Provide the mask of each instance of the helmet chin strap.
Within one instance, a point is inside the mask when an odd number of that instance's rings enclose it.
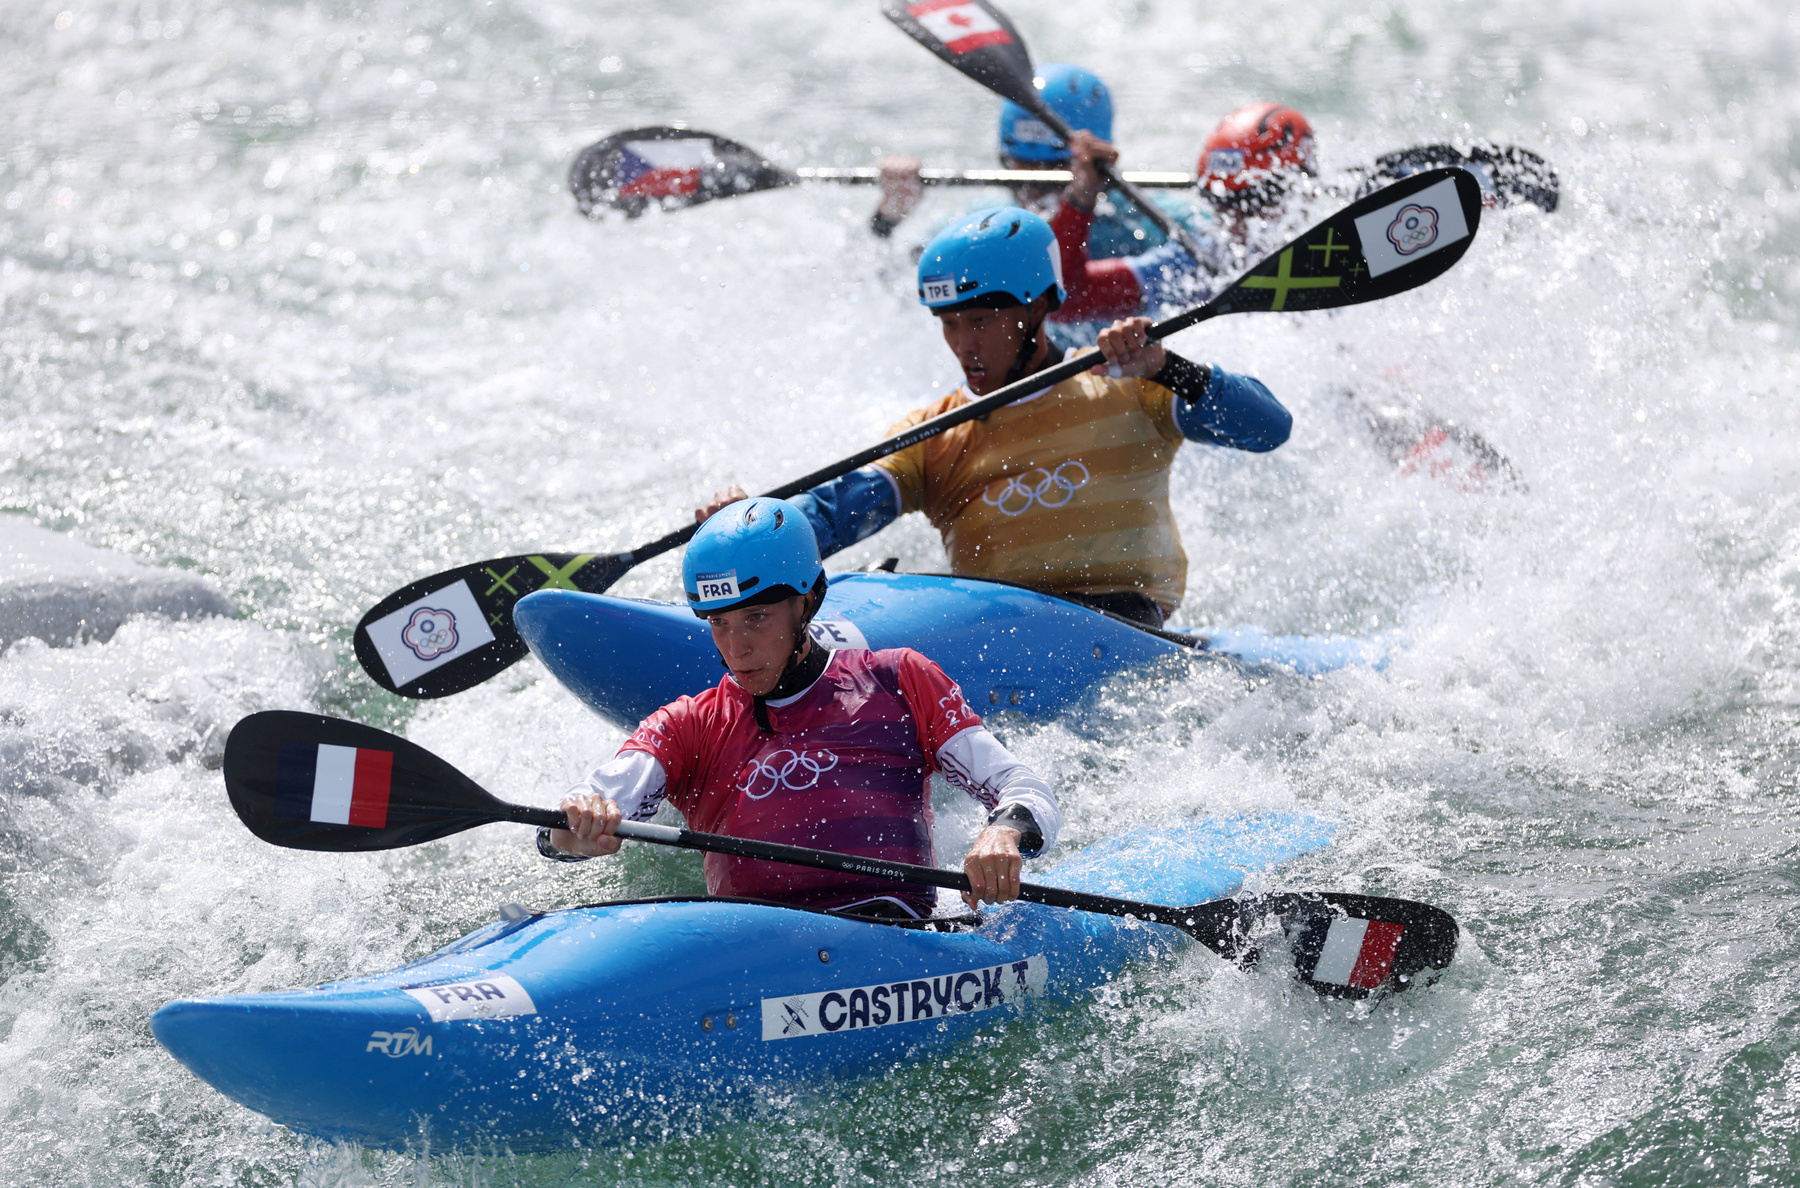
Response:
[[[1008,385],[1022,378],[1027,374],[1031,358],[1035,355],[1040,332],[1048,314],[1047,309],[1028,329],[1024,340],[1003,381],[1001,386]]]

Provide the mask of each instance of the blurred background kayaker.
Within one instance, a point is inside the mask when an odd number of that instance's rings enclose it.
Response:
[[[1117,159],[1117,149],[1077,132],[1070,167],[1075,177],[1049,220],[1061,247],[1064,281],[1070,295],[1052,321],[1078,323],[1173,311],[1203,302],[1264,248],[1264,230],[1277,226],[1287,201],[1304,179],[1316,176],[1314,136],[1309,121],[1296,110],[1270,101],[1243,106],[1222,119],[1203,144],[1197,168],[1198,190],[1215,215],[1210,234],[1196,237],[1204,256],[1198,260],[1179,245],[1168,241],[1144,250],[1110,254],[1092,248],[1095,199],[1102,183],[1093,161]],[[1072,340],[1084,341],[1091,331]]]

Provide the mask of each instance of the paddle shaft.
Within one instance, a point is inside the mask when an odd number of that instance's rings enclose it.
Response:
[[[1225,313],[1327,309],[1381,299],[1425,283],[1456,264],[1471,243],[1480,219],[1480,188],[1472,174],[1459,168],[1440,168],[1408,177],[1354,202],[1267,257],[1207,302],[1148,327],[1147,337],[1155,341]],[[383,687],[411,697],[441,697],[473,687],[527,654],[525,642],[511,623],[512,605],[531,591],[554,586],[600,594],[636,565],[683,545],[699,527],[691,523],[630,551],[605,555],[524,556],[464,567],[422,579],[394,592],[364,615],[355,635],[358,660]],[[968,403],[888,437],[830,465],[768,491],[766,495],[779,498],[800,494],[1030,395],[1049,389],[1102,362],[1100,352],[1089,349]],[[424,598],[464,583],[494,627],[492,640],[399,683],[392,679],[382,647],[397,655],[404,644],[395,615],[431,608]],[[1407,263],[1373,271],[1362,259],[1357,221],[1376,213],[1392,215],[1403,201],[1429,190],[1462,208],[1463,229]],[[542,571],[549,580],[520,590],[507,582],[525,564]],[[383,624],[385,644],[376,643],[371,624]],[[480,594],[479,583],[489,579],[495,583]],[[503,585],[509,597],[492,598]]]
[[[919,169],[919,180],[927,186],[1018,186],[1025,185],[1066,186],[1074,179],[1069,170],[943,169]],[[793,172],[800,180],[859,185],[880,184],[881,170],[874,167],[800,167]],[[1196,181],[1194,175],[1182,172],[1154,171],[1134,171],[1121,174],[1128,183],[1140,187],[1167,189],[1191,189]]]
[[[971,885],[966,875],[936,868],[688,830],[669,826],[623,821],[616,830],[619,837],[665,846],[782,863],[952,889],[967,892]],[[1127,916],[1193,930],[1195,909],[1157,905],[1021,882],[1020,900],[1117,916]],[[569,822],[562,811],[511,805],[505,820],[523,824],[566,829]]]

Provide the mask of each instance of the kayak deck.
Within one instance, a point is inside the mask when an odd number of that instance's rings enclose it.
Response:
[[[1356,663],[1381,664],[1380,651],[1364,641],[1276,637],[1243,628],[1202,638],[1144,628],[1114,615],[1011,584],[940,575],[858,572],[832,575],[826,597],[811,629],[816,642],[831,648],[915,648],[943,667],[978,711],[1012,710],[1028,717],[1047,717],[1059,712],[1117,673],[1181,657],[1217,657],[1221,662],[1274,665],[1306,676]],[[579,700],[628,731],[663,704],[717,684],[723,671],[707,625],[683,605],[561,590],[542,590],[526,596],[515,607],[514,622],[531,649]]]

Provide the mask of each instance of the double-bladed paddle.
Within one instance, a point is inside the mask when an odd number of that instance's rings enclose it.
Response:
[[[664,210],[681,209],[724,198],[815,182],[872,186],[880,183],[880,170],[873,167],[815,167],[783,168],[742,143],[715,134],[669,126],[650,126],[616,133],[584,149],[570,170],[569,186],[583,215],[598,219],[608,207],[635,218],[653,205]],[[1065,185],[1073,178],[1068,170],[922,169],[919,178],[928,186]],[[1153,188],[1192,188],[1194,176],[1183,172],[1133,172],[1124,176],[1135,184]]]
[[[1147,337],[1158,340],[1211,318],[1238,312],[1323,310],[1378,300],[1424,284],[1452,267],[1473,242],[1481,215],[1481,189],[1473,175],[1460,168],[1420,172],[1347,206],[1266,258],[1205,304],[1153,325]],[[512,606],[528,593],[551,588],[601,593],[637,564],[685,544],[698,526],[689,524],[627,552],[608,554],[544,553],[512,556],[462,566],[415,581],[386,597],[362,617],[353,636],[354,653],[369,676],[386,690],[414,698],[435,698],[460,692],[483,682],[522,658],[529,650],[512,622]],[[1092,348],[944,414],[921,423],[765,494],[782,498],[798,494],[1085,371],[1102,360]]]
[[[272,844],[295,849],[344,852],[396,849],[498,821],[566,829],[564,812],[504,803],[434,753],[397,736],[357,722],[292,711],[265,711],[240,720],[227,740],[222,769],[232,805],[251,833]],[[1416,901],[1334,892],[1284,893],[1173,907],[1021,882],[1020,899],[1177,927],[1228,960],[1252,965],[1267,922],[1278,922],[1291,944],[1296,977],[1323,994],[1354,998],[1404,989],[1449,966],[1460,930],[1449,913]],[[771,861],[964,891],[971,889],[967,876],[942,869],[627,821],[618,828],[619,836],[658,845]]]
[[[874,167],[813,167],[783,168],[742,143],[715,134],[671,126],[649,126],[615,133],[583,150],[570,170],[569,186],[583,215],[597,219],[609,208],[635,218],[653,205],[664,210],[678,210],[720,199],[814,182],[859,185],[879,185],[881,171]],[[1554,211],[1558,195],[1556,174],[1542,157],[1518,147],[1474,143],[1465,150],[1449,144],[1424,145],[1388,154],[1352,172],[1363,177],[1357,196],[1427,168],[1458,166],[1474,171],[1490,203],[1506,208],[1526,201]],[[1069,170],[922,169],[919,178],[927,186],[1063,186],[1073,179]],[[1125,180],[1145,189],[1192,189],[1198,179],[1188,172],[1123,171]]]

